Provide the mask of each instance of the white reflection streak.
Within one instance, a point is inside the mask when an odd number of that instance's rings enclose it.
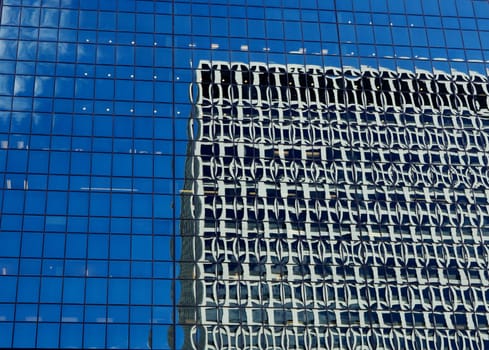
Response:
[[[306,49],[304,48],[300,48],[297,50],[293,51],[289,51],[290,54],[304,54],[306,53]]]
[[[81,187],[80,190],[89,191],[110,191],[129,192],[138,192],[138,189],[126,188],[121,188],[103,187]]]
[[[80,58],[86,58],[86,50],[82,43],[81,45],[80,42],[77,46],[77,60],[80,60]]]
[[[32,322],[42,321],[42,318],[41,317],[33,316],[26,316],[25,319],[25,321]]]
[[[44,82],[49,80],[53,78],[44,77],[40,76],[42,77],[36,77],[34,89],[34,96],[43,96],[43,95],[45,91],[45,86]]]
[[[14,85],[14,95],[17,95],[21,93],[26,92],[27,89],[26,88],[25,78],[23,76],[17,75],[16,74]]]

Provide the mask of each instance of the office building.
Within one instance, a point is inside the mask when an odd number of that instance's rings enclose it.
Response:
[[[489,3],[477,0],[320,0],[194,0],[190,1],[96,0],[3,0],[1,6],[0,53],[0,347],[204,349],[448,349],[489,347],[488,288],[489,149],[488,124]]]

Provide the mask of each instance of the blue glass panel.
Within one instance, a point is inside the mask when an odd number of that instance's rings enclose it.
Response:
[[[91,279],[87,280],[86,288],[86,302],[88,303],[105,304],[107,299],[107,280],[98,278],[96,279]],[[105,312],[104,310],[103,316],[105,316]]]
[[[18,256],[20,252],[21,233],[17,232],[7,232],[3,231],[5,232],[0,232],[0,235],[2,243],[0,246],[0,255],[4,257],[9,256]]]
[[[109,280],[108,297],[108,304],[128,304],[129,300],[129,279],[116,279],[114,278]]]
[[[82,329],[82,324],[72,323],[74,324],[66,323],[62,323],[60,332],[61,336],[60,337],[60,347],[65,347],[65,348],[69,347],[80,348],[82,344],[82,338],[83,334]]]
[[[40,279],[35,277],[20,277],[18,281],[18,285],[17,302],[37,302],[39,295],[39,289]],[[26,317],[30,317],[28,314]]]
[[[54,234],[44,234],[44,243],[43,256],[51,258],[60,258],[64,257],[65,240],[65,236],[61,234],[57,234],[53,233]]]
[[[11,302],[15,300],[16,298],[16,290],[17,286],[16,283],[17,279],[13,277],[7,276],[0,276],[0,279],[2,283],[2,288],[0,291],[0,301],[5,302]]]
[[[36,336],[36,323],[28,322],[30,323],[23,323],[17,322],[15,325],[13,343],[13,347],[26,348],[34,348],[36,343],[35,334]]]
[[[130,329],[130,347],[133,348],[143,348],[148,346],[148,342],[149,330],[150,329],[148,326],[132,325]]]
[[[65,260],[64,269],[64,275],[67,276],[84,276],[88,273],[87,272],[86,264],[84,260]]]
[[[147,304],[151,302],[151,289],[152,281],[148,279],[133,279],[131,282],[130,299],[130,303],[133,305],[143,304]]]
[[[105,338],[106,324],[87,324],[85,329],[84,336],[84,346],[90,348],[105,348]]]
[[[20,274],[25,275],[39,275],[41,272],[41,261],[38,259],[24,259],[20,261]],[[7,266],[7,271],[14,271],[13,266],[9,266],[8,268]]]
[[[56,323],[42,324],[42,323],[38,325],[37,332],[37,341],[36,346],[39,348],[57,348],[59,343],[59,337],[60,325]]]
[[[122,325],[108,324],[107,327],[107,347],[122,348],[128,348],[129,344],[128,343],[128,325]]]
[[[88,257],[101,259],[102,258],[107,258],[108,250],[108,235],[100,234],[90,234],[88,237]]]

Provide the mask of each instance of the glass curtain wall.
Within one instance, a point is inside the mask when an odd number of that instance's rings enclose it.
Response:
[[[489,2],[478,0],[2,0],[0,4],[0,347],[202,349],[489,348],[488,270],[489,174],[489,85]]]

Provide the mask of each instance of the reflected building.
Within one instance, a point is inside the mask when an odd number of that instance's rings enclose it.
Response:
[[[195,308],[182,309],[181,322],[187,324],[187,347],[195,349],[358,349],[427,348],[484,348],[489,346],[487,296],[488,233],[486,228],[489,215],[489,145],[489,95],[487,75],[454,72],[314,66],[201,61],[195,74],[198,94],[189,127],[191,138],[186,169],[187,181],[183,194],[182,219],[193,225],[181,226],[186,254],[181,277],[188,282],[180,300],[188,306],[195,302]]]

